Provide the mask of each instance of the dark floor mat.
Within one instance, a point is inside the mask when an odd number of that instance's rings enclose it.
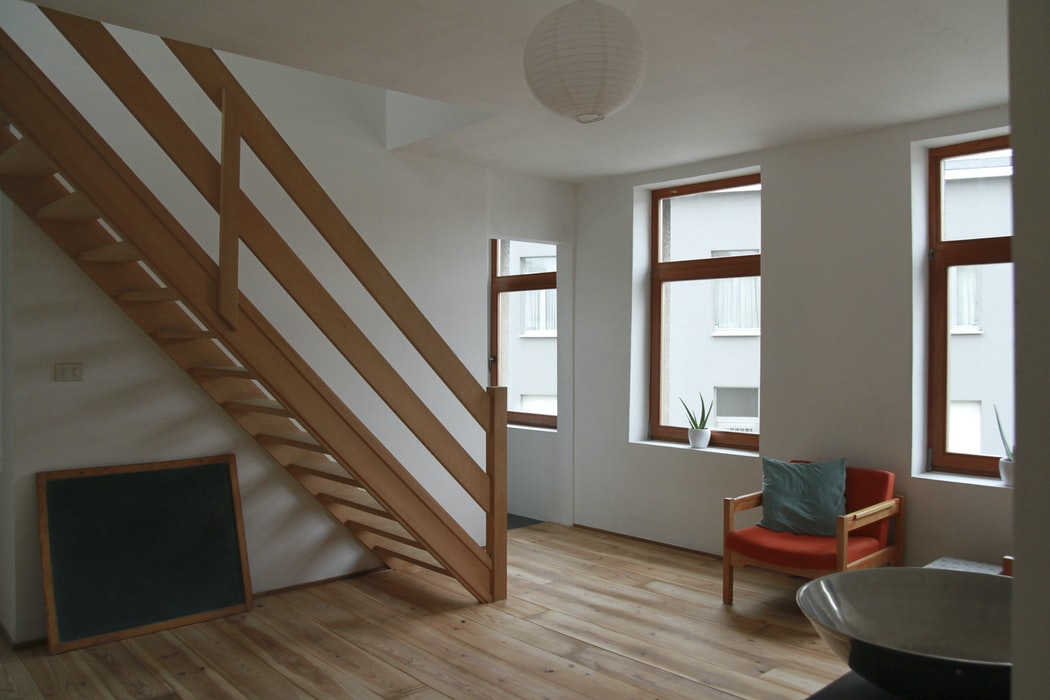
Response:
[[[508,513],[507,520],[507,526],[508,530],[518,528],[525,527],[541,523],[544,521],[528,518],[526,517]]]

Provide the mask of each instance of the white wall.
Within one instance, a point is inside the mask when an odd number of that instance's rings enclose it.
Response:
[[[1050,253],[1047,223],[1050,218],[1050,185],[1045,175],[1050,167],[1050,129],[1045,118],[1050,109],[1050,96],[1046,89],[1046,68],[1050,63],[1050,4],[1014,0],[1010,2],[1010,47],[1012,143],[1015,150],[1014,201],[1016,306],[1017,442],[1022,446],[1017,467],[1015,524],[1017,557],[1013,615],[1013,698],[1036,700],[1045,696],[1050,682],[1050,606],[1046,600],[1050,576],[1050,549],[1047,545],[1047,533],[1050,529],[1050,468],[1050,445],[1046,439],[1046,400],[1050,392],[1050,374],[1047,370],[1047,359],[1050,355],[1050,321],[1047,302],[1050,297],[1050,276],[1047,269]]]
[[[505,175],[490,177],[489,194],[491,199],[489,229],[493,238],[549,242],[558,245],[558,342],[557,359],[559,416],[557,430],[510,426],[508,437],[508,510],[512,513],[542,520],[572,524],[572,454],[574,417],[575,255],[573,243],[576,226],[575,188],[553,183]],[[543,209],[532,205],[539,197],[547,204]]]
[[[576,314],[589,325],[576,336],[575,517],[577,523],[715,553],[721,552],[721,498],[759,488],[762,474],[757,455],[723,450],[690,451],[683,446],[645,443],[646,382],[646,199],[635,189],[761,167],[763,185],[762,242],[762,454],[787,458],[847,458],[850,464],[891,469],[898,475],[898,490],[914,505],[907,514],[908,562],[919,564],[947,555],[995,562],[1011,551],[1011,492],[992,480],[972,480],[963,484],[917,475],[923,435],[914,429],[922,406],[912,406],[925,334],[914,334],[921,252],[913,238],[913,142],[1007,126],[1006,109],[999,109],[603,181],[583,186],[577,243]]]
[[[13,356],[12,382],[2,414],[16,439],[4,443],[0,477],[0,564],[5,584],[0,590],[0,623],[17,642],[44,635],[33,477],[36,470],[149,461],[234,452],[237,456],[254,589],[268,590],[370,568],[377,564],[186,377],[20,213],[8,228],[15,239],[14,322],[2,341]],[[385,93],[381,90],[227,55],[224,59],[354,225],[481,383],[487,383],[487,321],[488,239],[523,235],[564,243],[572,239],[574,190],[571,186],[384,150]],[[398,456],[480,542],[485,538],[483,514],[421,448],[404,439],[405,429],[328,343],[318,336],[249,255],[242,262],[242,284],[252,299],[381,439],[402,449]],[[484,435],[428,370],[299,215],[276,194],[274,184],[254,169],[247,151],[243,187],[282,231],[290,232],[291,244],[395,366],[417,384],[424,399],[483,466]],[[214,251],[215,214],[197,208],[201,198],[175,179],[171,165],[141,136],[131,118],[117,114],[97,82],[76,73],[77,58],[46,34],[32,17],[37,9],[22,3],[3,3],[0,22],[59,81],[81,111],[98,118],[97,126],[206,249]],[[186,77],[177,77],[171,57],[150,53],[157,40],[122,30],[118,35],[214,152],[217,142],[218,114]],[[85,381],[74,384],[53,384],[50,367],[59,360],[85,363]]]
[[[4,601],[15,605],[2,624],[16,642],[45,636],[37,523],[35,472],[54,469],[148,462],[232,453],[236,455],[253,590],[265,591],[378,566],[378,562],[329,517],[263,451],[18,210],[13,224],[12,335],[8,343],[14,379],[6,406],[11,438],[5,445],[5,500],[12,506],[2,512],[4,531],[14,536],[13,558],[4,557],[3,568],[15,586],[3,590]],[[52,379],[55,362],[79,362],[84,364],[83,382],[55,383]]]

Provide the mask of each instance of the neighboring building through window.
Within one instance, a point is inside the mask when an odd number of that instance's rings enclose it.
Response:
[[[491,252],[490,314],[490,380],[492,384],[506,386],[508,391],[508,423],[552,428],[557,426],[557,300],[556,281],[557,259],[555,245],[511,240],[493,240]]]
[[[1009,440],[1013,441],[1014,411],[1013,337],[1012,192],[1012,155],[1007,136],[937,148],[929,150],[929,302],[928,413],[929,465],[933,470],[983,475],[998,475],[998,457],[1004,454],[995,415],[997,409]]]
[[[695,411],[699,409],[699,394],[715,406],[709,426],[713,431],[711,445],[757,449],[759,428],[759,362],[761,315],[760,261],[761,237],[761,177],[757,174],[655,190],[651,194],[651,304],[649,422],[651,438],[685,442],[688,422],[682,399]]]

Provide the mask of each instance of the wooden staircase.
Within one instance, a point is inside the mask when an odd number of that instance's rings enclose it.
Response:
[[[100,23],[42,10],[219,214],[219,262],[212,259],[12,40],[0,31],[0,188],[206,392],[332,515],[388,566],[416,565],[455,577],[481,603],[506,598],[506,391],[499,387],[482,388],[386,270],[212,50],[165,40],[169,48],[223,114],[222,162],[217,161]],[[239,188],[241,140],[248,145],[486,435],[486,463],[483,469],[393,368]],[[485,512],[487,545],[482,548],[420,484],[237,288],[237,250],[242,242],[435,459]]]

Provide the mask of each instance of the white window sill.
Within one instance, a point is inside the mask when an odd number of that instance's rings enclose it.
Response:
[[[510,429],[519,430],[529,432],[534,432],[556,434],[559,430],[556,428],[552,428],[541,426],[536,426],[513,423],[508,423],[507,427]]]
[[[983,329],[979,327],[965,326],[955,326],[950,329],[950,335],[983,335]]]
[[[759,337],[761,333],[760,329],[716,329],[711,332],[712,337]]]
[[[738,448],[731,448],[712,446],[701,448],[692,448],[686,443],[649,440],[637,440],[630,443],[642,446],[678,449],[702,453],[713,453],[738,456],[751,457],[757,457],[759,453],[756,451],[746,450]]]
[[[914,478],[938,482],[951,483],[983,487],[1002,488],[1012,488],[1007,486],[998,478],[933,471],[928,471],[913,474]]]
[[[557,331],[525,331],[520,334],[519,338],[557,338]]]

